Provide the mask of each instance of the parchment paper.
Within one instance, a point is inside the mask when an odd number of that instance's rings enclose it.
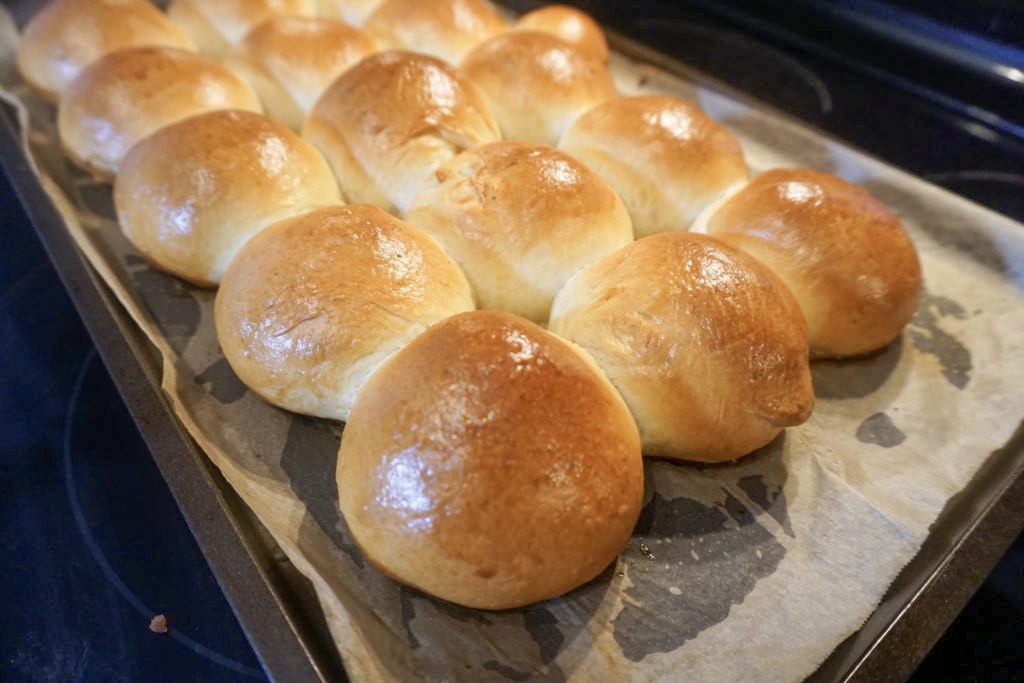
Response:
[[[25,144],[42,183],[63,215],[75,241],[164,357],[164,387],[185,426],[314,587],[348,672],[354,680],[579,681],[625,680],[796,681],[807,676],[872,613],[896,574],[916,553],[941,509],[992,453],[1007,441],[1024,415],[1024,234],[1019,225],[748,106],[621,57],[612,62],[622,92],[663,92],[696,102],[739,137],[754,171],[776,166],[809,166],[860,183],[901,215],[921,254],[928,293],[902,338],[869,358],[813,365],[818,405],[809,423],[790,430],[763,450],[731,465],[699,467],[648,460],[646,504],[632,540],[615,564],[589,584],[563,597],[519,610],[487,612],[464,609],[400,586],[369,567],[355,547],[339,512],[334,474],[341,424],[289,414],[263,403],[239,383],[218,349],[212,318],[213,291],[201,290],[150,269],[120,236],[108,189],[70,167],[56,143],[53,109],[31,97],[12,68],[13,24],[2,14],[3,54],[0,66],[4,99],[18,107],[26,123]]]

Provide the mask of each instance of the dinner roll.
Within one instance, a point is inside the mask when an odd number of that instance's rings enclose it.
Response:
[[[479,87],[487,99],[498,121],[504,139],[531,141],[554,146],[576,118],[592,107],[617,96],[613,80],[605,65],[555,36],[537,31],[511,31],[481,44],[466,56],[460,66],[460,71]]]
[[[377,43],[370,35],[338,19],[290,16],[268,20],[251,31],[227,56],[224,63],[245,78],[258,93],[268,115],[297,131],[301,129],[305,117],[317,99],[336,77],[378,48]]]
[[[433,326],[383,364],[359,393],[342,437],[337,473],[341,511],[365,557],[388,576],[438,597],[472,608],[501,609],[516,607],[558,596],[597,576],[625,546],[639,515],[643,494],[643,467],[636,427],[617,393],[590,360],[569,344],[529,322],[508,313],[479,311],[455,316]]]
[[[386,48],[403,49],[429,54],[445,60],[456,65],[468,51],[481,42],[506,30],[506,23],[485,0],[385,0],[366,20],[365,28],[379,39]]]
[[[737,139],[698,109],[676,98],[661,96],[640,96],[614,99],[599,105],[585,113],[570,127],[558,146],[579,159],[602,175],[618,193],[629,211],[637,237],[670,230],[686,230],[702,209],[729,190],[746,181],[749,172]]]
[[[362,27],[371,13],[379,7],[383,0],[316,0],[316,9],[318,15],[331,18],[338,18],[355,27]]]
[[[43,97],[54,102],[82,70],[104,55],[123,48],[150,45],[158,45],[195,50],[192,39],[153,5],[145,0],[53,0],[31,19],[24,28],[16,53],[17,66],[24,80]]]
[[[535,30],[550,33],[573,45],[592,58],[605,63],[609,57],[609,50],[604,32],[598,24],[587,14],[573,7],[556,4],[542,7],[522,15],[513,26],[517,30]]]
[[[916,310],[922,289],[922,275],[916,249],[897,217],[862,188],[827,173],[804,169],[774,169],[756,176],[746,187],[703,216],[695,228],[745,250],[770,267],[787,285],[799,303],[807,323],[812,357],[854,356],[880,348],[897,337]]]
[[[327,208],[280,221],[257,234],[241,249],[224,274],[216,299],[215,316],[218,338],[227,360],[243,383],[267,401],[290,411],[345,421],[357,392],[379,363],[437,321],[474,308],[471,292],[464,275],[431,238],[369,204]]]
[[[555,299],[549,329],[585,348],[621,392],[639,426],[645,454],[697,461],[715,462],[735,459],[769,443],[785,427],[799,424],[809,418],[814,402],[809,366],[807,332],[798,305],[783,283],[765,266],[738,249],[703,235],[674,232],[648,236],[591,264],[572,277]]]
[[[114,201],[121,229],[143,257],[159,268],[204,287],[216,284],[236,252],[249,237],[273,222],[322,206],[337,204],[342,201],[335,179],[320,154],[286,127],[260,114],[242,111],[221,110],[192,117],[164,128],[136,145],[125,159],[114,186]]]
[[[466,148],[499,139],[498,127],[485,101],[476,88],[444,61],[431,56],[401,51],[390,51],[371,55],[336,79],[313,107],[303,127],[303,135],[324,154],[338,178],[344,193],[352,202],[371,203],[393,213],[405,210],[421,181],[438,166]]]
[[[187,31],[202,52],[216,59],[222,59],[233,46],[242,40],[249,31],[270,18],[289,15],[315,16],[314,0],[171,0],[167,10],[168,17]]]
[[[523,142],[502,142],[471,148],[440,167],[428,180],[407,211],[405,220],[434,236],[467,274],[481,308],[510,311],[540,323],[547,320],[553,297],[573,272],[599,257],[631,242],[632,228],[624,206],[606,182],[578,161],[554,148]]]
[[[72,160],[99,178],[112,179],[132,145],[159,129],[189,116],[217,109],[242,109],[260,112],[260,104],[256,95],[246,82],[222,64],[196,53],[168,47],[141,47],[122,50],[106,55],[85,70],[65,92],[59,103],[57,123],[61,143]]]

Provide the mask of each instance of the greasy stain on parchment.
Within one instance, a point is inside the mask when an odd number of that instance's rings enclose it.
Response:
[[[890,448],[900,445],[906,440],[907,436],[903,431],[899,429],[888,415],[884,413],[875,413],[863,421],[856,432],[856,438],[863,443],[877,445],[886,448]]]
[[[201,319],[201,307],[194,295],[192,286],[182,281],[158,271],[149,266],[145,260],[139,257],[129,255],[125,259],[136,292],[162,335],[176,355],[180,356],[198,331]]]
[[[656,493],[645,507],[637,528],[637,536],[643,537],[648,553],[640,552],[638,543],[631,543],[626,555],[632,587],[625,590],[626,600],[623,609],[613,621],[614,637],[626,658],[638,662],[651,653],[674,651],[706,629],[724,620],[733,605],[741,603],[758,581],[774,572],[785,554],[785,549],[737,498],[724,489],[722,501],[710,505],[684,497],[669,500]],[[773,507],[784,505],[784,499],[776,498]],[[721,572],[722,563],[727,563],[731,571]]]
[[[360,568],[364,567],[364,559],[354,542],[341,531],[347,529],[342,520],[338,502],[338,491],[335,473],[340,440],[328,421],[295,414],[292,418],[285,445],[281,453],[280,466],[288,477],[289,483],[297,498],[303,502],[309,514],[334,544],[348,556]]]
[[[195,382],[199,385],[207,388],[208,392],[219,402],[226,405],[238,401],[247,393],[248,389],[237,376],[226,359],[222,357],[211,364],[195,377]]]
[[[760,474],[740,478],[736,485],[757,505],[776,521],[787,535],[791,538],[795,537],[781,485],[769,485]]]
[[[916,348],[923,353],[929,354],[938,359],[943,369],[942,374],[950,384],[959,389],[965,389],[970,380],[972,368],[972,359],[969,351],[958,339],[941,328],[941,320],[950,317],[960,320],[967,319],[967,313],[959,303],[948,298],[926,293],[922,298],[917,312],[912,320],[908,329],[908,333]]]

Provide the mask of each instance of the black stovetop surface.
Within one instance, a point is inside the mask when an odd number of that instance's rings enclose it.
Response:
[[[0,549],[0,681],[239,681],[263,678],[259,664],[159,473],[5,178],[0,185],[5,245],[0,252]],[[843,28],[849,19],[801,11],[818,3],[794,0],[782,3],[714,2],[576,3],[619,31],[686,61],[713,76],[884,160],[1024,222],[1024,140],[1019,133],[1024,89],[989,79],[974,68],[942,63],[937,53],[850,38]],[[1024,669],[1017,645],[1024,608],[1019,586],[1023,556],[1018,543],[919,671],[919,680],[996,680],[1016,678]],[[906,2],[839,3],[838,8],[874,19],[894,10],[918,12],[908,26],[934,40],[952,39],[956,47],[1011,63],[1020,53],[1020,12],[999,1],[961,8]],[[163,636],[149,630],[150,619],[164,613],[171,629]],[[884,60],[898,54],[906,58],[886,65]],[[997,95],[1004,90],[1012,95],[1005,103]]]

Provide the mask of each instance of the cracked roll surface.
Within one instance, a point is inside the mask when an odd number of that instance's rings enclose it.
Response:
[[[214,286],[239,248],[249,237],[276,221],[323,206],[339,204],[342,200],[335,180],[321,154],[285,126],[262,115],[243,111],[224,110],[194,116],[162,129],[135,146],[128,155],[114,184],[114,200],[120,227],[139,253],[156,267],[201,286]]]
[[[262,109],[255,93],[243,79],[221,64],[197,53],[167,47],[140,47],[121,50],[105,56],[91,65],[74,81],[61,98],[58,111],[58,132],[64,149],[75,163],[101,178],[110,178],[116,175],[124,158],[136,143],[165,126],[197,114],[222,109],[240,109],[257,112]]]
[[[403,213],[422,180],[438,166],[467,148],[500,139],[499,129],[486,102],[475,86],[442,60],[427,55],[401,51],[386,51],[367,57],[335,80],[312,109],[301,134],[322,152],[334,171],[345,195],[353,202],[372,203],[391,213]]]
[[[702,210],[730,189],[746,181],[748,170],[740,144],[734,136],[698,109],[676,98],[661,96],[617,98],[597,106],[582,115],[562,137],[559,147],[591,167],[610,183],[622,199],[630,214],[637,237],[673,230],[686,230]]]
[[[425,184],[405,215],[410,223],[434,236],[467,274],[481,308],[511,311],[539,323],[547,319],[554,295],[575,271],[605,254],[631,242],[632,228],[626,210],[612,189],[598,175],[568,155],[547,146],[519,142],[500,142],[469,149],[440,167]]]
[[[915,246],[897,216],[864,189],[835,176],[808,169],[775,169],[757,175],[748,185],[702,216],[696,228],[750,253],[771,268],[793,292],[807,321],[812,357],[837,357],[858,355],[881,348],[896,338],[914,315],[922,290],[922,271]]]
[[[25,27],[17,48],[17,66],[25,81],[43,97],[55,101],[85,68],[104,55],[127,47],[162,46],[192,50],[196,47],[186,32],[172,22],[154,5],[144,0],[53,0],[34,16]]]
[[[429,237],[369,204],[326,208],[279,222],[255,235],[235,257],[224,276],[216,298],[215,317],[218,338],[229,363],[242,381],[265,400],[290,411],[345,421],[357,392],[378,364],[438,320],[473,308],[472,296],[464,275]]]
[[[799,425],[809,417],[814,403],[809,366],[807,331],[797,303],[783,283],[766,267],[742,251],[707,236],[673,232],[646,237],[593,263],[572,277],[555,299],[549,329],[586,349],[626,399],[639,427],[646,455],[710,462],[733,460],[769,443],[787,426]]]
[[[558,596],[599,575],[626,545],[638,517],[643,499],[643,467],[636,427],[617,393],[591,361],[568,343],[525,320],[507,313],[479,311],[455,316],[434,326],[384,363],[359,394],[342,437],[337,474],[340,503],[346,522],[368,561],[389,576],[438,597],[474,608],[506,609]]]
[[[481,44],[464,57],[459,67],[461,72],[477,85],[485,95],[500,125],[503,139],[535,142],[555,146],[562,135],[579,116],[589,109],[617,96],[616,87],[605,64],[551,34],[532,30],[506,32]]]

